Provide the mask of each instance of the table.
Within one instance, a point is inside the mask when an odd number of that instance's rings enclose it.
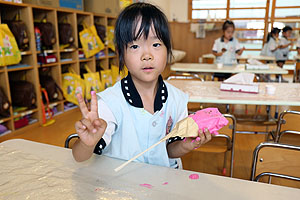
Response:
[[[275,62],[275,57],[271,56],[254,55],[240,55],[242,56],[237,56],[237,60],[240,61],[246,62],[247,60],[251,58],[264,62]],[[203,54],[202,57],[203,59],[210,60],[211,62],[212,58],[214,61],[215,59],[217,57],[212,54]]]
[[[71,150],[64,148],[18,139],[15,139],[0,143],[0,159],[1,163],[0,168],[1,177],[0,182],[1,187],[0,194],[0,199],[108,199],[206,199],[235,200],[270,199],[274,200],[281,199],[297,199],[300,195],[300,190],[286,187],[254,182],[219,176],[193,172],[184,170],[178,170],[141,163],[132,163],[118,173],[114,172],[114,168],[120,165],[124,161],[111,158],[104,156],[93,155],[91,159],[82,163],[76,163],[72,157]],[[199,175],[199,179],[195,180],[188,179],[191,174],[195,174]],[[148,188],[140,186],[140,184],[147,184]]]
[[[179,72],[183,72],[204,73],[235,73],[246,72],[258,74],[288,74],[288,71],[277,66],[273,64],[269,65],[271,67],[268,69],[264,70],[260,69],[246,70],[244,64],[233,65],[231,66],[226,66],[218,67],[217,64],[194,63],[193,63],[176,63],[171,66],[171,70],[174,71]]]
[[[238,104],[261,105],[268,105],[291,106],[300,106],[300,84],[296,83],[271,83],[259,82],[259,93],[257,94],[235,92],[221,91],[220,88],[221,82],[211,81],[205,81],[205,82],[190,80],[169,80],[167,82],[178,88],[183,91],[189,95],[189,102],[202,103],[232,104]],[[266,94],[265,89],[266,85],[272,85],[276,88],[275,95],[270,95]]]

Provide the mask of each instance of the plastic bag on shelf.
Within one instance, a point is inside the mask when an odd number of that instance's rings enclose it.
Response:
[[[86,90],[86,99],[91,99],[91,91],[95,91],[97,93],[103,90],[104,89],[100,80],[100,77],[98,72],[92,72],[87,65],[84,65],[84,66],[88,73],[83,73],[84,79]]]
[[[16,41],[14,36],[8,27],[8,25],[6,24],[0,24],[0,66],[3,66],[16,64],[20,62],[21,60],[21,53],[19,49]]]
[[[76,94],[79,93],[84,97],[85,93],[85,83],[83,79],[81,79],[80,75],[76,74],[74,70],[71,68],[69,68],[69,72],[67,73],[62,74],[63,83],[62,86],[64,96],[66,100],[77,105],[78,105],[78,100],[77,102]]]

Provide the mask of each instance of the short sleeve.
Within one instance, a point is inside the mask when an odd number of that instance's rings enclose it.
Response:
[[[240,50],[241,48],[239,41],[235,38],[235,42],[234,47],[236,52]]]
[[[214,52],[220,52],[219,48],[220,50],[220,42],[219,44],[218,39],[214,41],[214,44],[212,50]]]
[[[110,144],[113,133],[114,134],[117,123],[115,118],[113,114],[109,108],[101,98],[99,99],[98,100],[98,113],[100,118],[106,121],[107,125],[107,127],[103,136],[99,142],[97,144],[95,148],[94,153],[101,154],[103,149]]]

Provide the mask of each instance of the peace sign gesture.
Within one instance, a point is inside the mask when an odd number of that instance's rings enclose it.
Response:
[[[91,101],[91,107],[90,112],[88,109],[81,94],[80,93],[76,95],[79,105],[83,118],[75,123],[75,129],[79,136],[81,141],[87,146],[90,147],[94,147],[97,143],[102,137],[104,133],[107,126],[107,124],[104,120],[99,118],[98,112],[98,108],[97,97],[95,91],[92,91],[91,96],[92,96]]]

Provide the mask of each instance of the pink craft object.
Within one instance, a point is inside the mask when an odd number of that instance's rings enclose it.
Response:
[[[228,120],[221,114],[217,108],[207,108],[197,111],[197,112],[190,115],[187,117],[191,117],[197,124],[200,131],[200,129],[204,131],[204,128],[207,128],[211,134],[218,135],[218,130],[227,125],[228,124]]]

